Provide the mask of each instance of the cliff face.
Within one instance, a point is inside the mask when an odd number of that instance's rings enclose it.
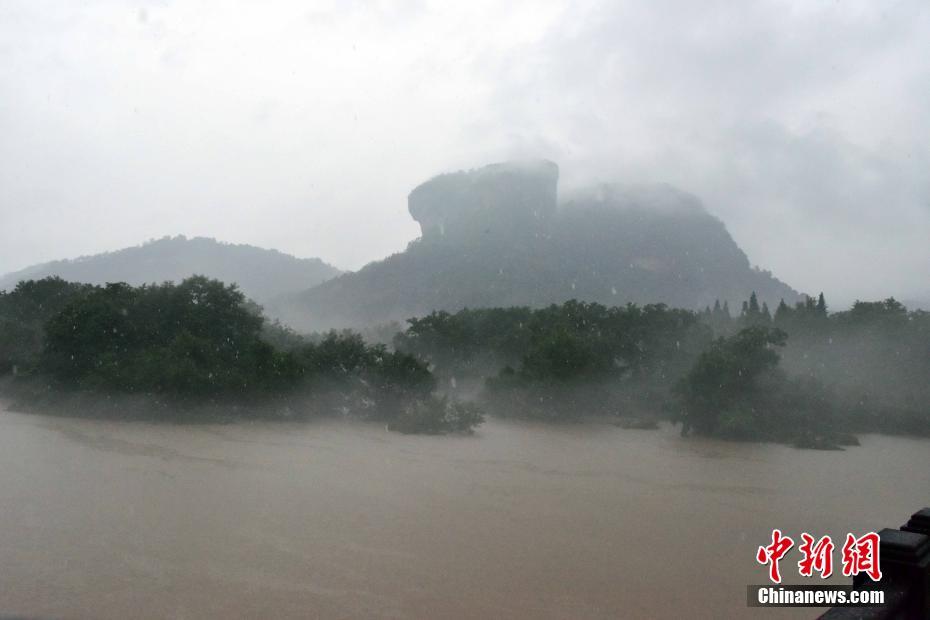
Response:
[[[411,243],[405,251],[328,281],[276,307],[286,320],[298,328],[315,329],[399,320],[441,309],[453,311],[466,307],[523,305],[541,306],[574,298],[614,305],[663,302],[676,307],[699,309],[719,298],[735,308],[754,291],[773,308],[782,297],[791,304],[800,294],[765,272],[753,269],[720,220],[708,214],[697,198],[667,186],[630,187],[605,185],[578,192],[557,204],[558,169],[551,161],[514,164],[498,164],[473,171],[441,175],[417,187],[409,197],[410,214],[421,224],[422,238]]]
[[[420,225],[423,240],[451,243],[473,240],[477,234],[492,238],[507,238],[545,228],[556,212],[557,200],[558,166],[550,161],[532,161],[494,164],[473,171],[444,174],[423,183],[411,192],[408,199],[408,208],[411,215]]]
[[[800,298],[798,293],[768,273],[754,269],[746,255],[733,240],[722,221],[709,214],[697,198],[667,185],[645,186],[618,186],[606,185],[580,193],[564,203],[558,215],[551,239],[554,253],[561,258],[560,272],[571,277],[582,298],[608,303],[615,298],[640,304],[660,301],[676,307],[699,309],[716,301],[728,300],[731,308],[737,308],[754,291],[773,308],[782,297],[790,304]]]

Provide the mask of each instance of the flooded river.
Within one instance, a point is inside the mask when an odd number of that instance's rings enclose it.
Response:
[[[797,537],[801,529],[819,535],[900,525],[911,512],[930,503],[930,441],[865,435],[862,446],[842,452],[802,451],[783,446],[739,444],[679,437],[673,428],[641,432],[604,425],[556,426],[491,420],[474,437],[416,437],[389,433],[377,425],[332,420],[298,424],[271,423],[185,426],[54,418],[3,411],[0,406],[0,613],[63,618],[486,618],[747,617],[745,585],[764,582],[765,569],[754,562],[754,552],[776,526]],[[816,610],[764,610],[768,618],[814,618]],[[793,555],[782,570],[797,579]]]

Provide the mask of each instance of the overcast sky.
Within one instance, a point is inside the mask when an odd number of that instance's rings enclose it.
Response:
[[[419,232],[406,210],[406,195],[416,184],[439,172],[516,157],[547,157],[560,164],[564,186],[599,181],[669,182],[698,195],[727,226],[751,260],[802,291],[826,290],[833,299],[930,296],[930,4],[926,0],[861,2],[600,1],[416,2],[162,2],[3,0],[0,4],[0,273],[41,261],[116,249],[168,234],[202,235],[274,248],[352,269],[405,247]]]

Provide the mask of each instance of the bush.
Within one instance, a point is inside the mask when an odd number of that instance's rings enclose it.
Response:
[[[715,434],[723,438],[744,441],[760,438],[760,427],[758,417],[752,407],[740,407],[721,412],[718,419]]]
[[[388,429],[407,434],[423,434],[472,433],[477,426],[484,422],[484,415],[474,403],[457,402],[445,397],[431,396],[427,398],[414,400],[406,405],[401,413],[388,424]]]

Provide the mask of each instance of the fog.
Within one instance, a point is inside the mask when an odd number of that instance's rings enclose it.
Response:
[[[799,544],[781,561],[786,584],[841,586],[870,575],[887,596],[885,615],[926,615],[928,548],[927,475],[930,456],[930,7],[926,1],[708,0],[325,1],[3,0],[0,11],[0,614],[27,617],[265,617],[482,618],[755,617],[745,593],[777,567],[775,534],[833,536],[837,568],[795,561],[812,546]],[[820,609],[794,608],[778,617],[812,617]]]
[[[930,154],[925,140],[930,131],[930,9],[921,0],[883,4],[859,2],[621,2],[409,3],[276,2],[256,4],[96,1],[78,4],[11,0],[0,8],[0,273],[43,261],[113,250],[165,235],[199,235],[269,247],[352,270],[404,247],[419,231],[405,209],[407,192],[436,173],[512,158],[545,157],[560,164],[563,191],[593,182],[668,183],[697,196],[724,222],[751,260],[800,291],[826,291],[835,309],[859,298],[930,298]]]

